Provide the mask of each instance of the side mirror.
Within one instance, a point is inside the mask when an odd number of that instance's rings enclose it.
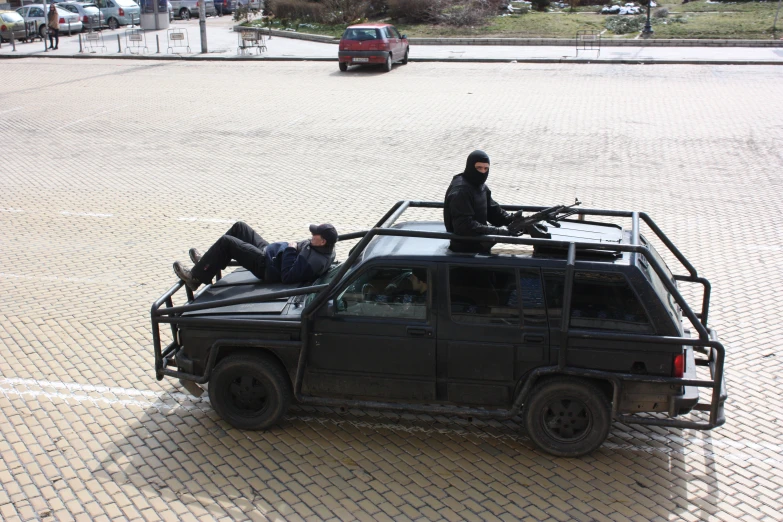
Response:
[[[404,34],[400,37],[403,39],[407,39],[407,35]]]

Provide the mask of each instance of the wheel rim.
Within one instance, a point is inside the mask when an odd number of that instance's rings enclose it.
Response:
[[[188,10],[182,10],[181,14],[181,18],[184,20],[188,20],[190,18],[190,14]]]
[[[583,439],[591,432],[593,421],[592,416],[588,407],[582,401],[572,398],[567,397],[551,400],[542,411],[542,424],[547,434],[556,441],[563,443],[574,443]]]
[[[263,382],[251,375],[243,374],[233,379],[226,390],[227,406],[236,414],[247,416],[256,416],[262,414],[269,407],[268,393],[267,389]]]
[[[117,28],[118,27],[118,23],[115,19],[111,18],[109,22],[109,27],[113,30]]]

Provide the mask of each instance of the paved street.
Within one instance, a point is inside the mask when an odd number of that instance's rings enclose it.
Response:
[[[335,63],[108,61],[5,59],[0,90],[0,509],[1,520],[635,520],[779,520],[783,506],[783,458],[780,297],[783,280],[783,123],[783,68],[771,66],[656,66],[412,63],[385,73],[367,68],[339,74]],[[173,380],[155,381],[149,321],[150,304],[175,282],[171,261],[186,260],[189,246],[205,249],[238,218],[251,224],[270,240],[300,239],[310,222],[331,221],[342,233],[367,228],[399,199],[439,200],[473,148],[485,149],[493,159],[489,182],[499,202],[549,205],[581,199],[587,207],[648,211],[714,286],[710,320],[728,346],[726,425],[709,433],[615,424],[605,445],[591,456],[568,460],[535,451],[519,421],[500,422],[352,410],[294,408],[280,426],[265,432],[241,432],[218,419],[206,398],[192,398]],[[438,217],[423,210],[411,217]]]

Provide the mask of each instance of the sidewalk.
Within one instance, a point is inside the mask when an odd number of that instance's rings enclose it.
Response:
[[[683,64],[726,64],[749,65],[783,64],[783,47],[662,47],[658,45],[647,45],[640,39],[638,46],[602,46],[600,51],[577,51],[575,46],[554,45],[548,46],[490,45],[411,45],[410,61],[499,62],[536,62]],[[149,31],[145,33],[147,51],[133,55],[127,47],[126,28],[101,31],[106,52],[79,52],[79,39],[77,35],[60,37],[59,51],[44,51],[44,44],[40,41],[29,43],[17,43],[15,53],[7,42],[0,49],[0,57],[60,57],[99,58],[141,57],[150,59],[235,60],[313,60],[336,61],[338,48],[335,44],[274,36],[266,42],[267,50],[259,55],[253,54],[242,56],[237,55],[237,33],[233,31],[234,23],[228,15],[221,18],[207,18],[208,53],[202,55],[198,20],[183,21],[175,20],[170,28],[186,30],[191,53],[168,49],[167,31]]]

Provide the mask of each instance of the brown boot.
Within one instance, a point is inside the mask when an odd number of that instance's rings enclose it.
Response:
[[[186,284],[189,289],[193,291],[197,290],[201,283],[197,278],[193,276],[190,269],[185,268],[179,261],[173,263],[173,267],[175,274]]]

